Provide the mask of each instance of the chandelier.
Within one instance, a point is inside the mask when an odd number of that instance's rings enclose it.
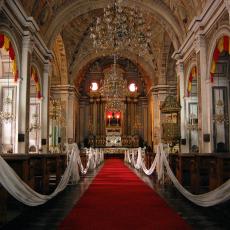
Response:
[[[103,81],[103,85],[100,90],[101,95],[105,97],[108,100],[120,100],[124,98],[127,94],[127,81],[123,79],[123,73],[122,73],[119,71],[117,71],[116,57],[114,54],[114,61],[113,66],[111,70],[107,72],[105,72],[104,80]]]
[[[124,109],[124,103],[123,101],[127,94],[128,94],[127,85],[127,81],[123,79],[123,74],[121,71],[117,71],[116,57],[114,54],[114,62],[111,70],[105,73],[103,84],[100,90],[101,95],[106,98],[106,102],[105,109],[108,111],[114,112],[121,111]]]
[[[37,112],[37,110],[32,116],[32,120],[30,128],[30,132],[34,131],[37,132],[35,131],[40,130],[40,126],[39,115]]]
[[[188,130],[193,131],[198,130],[198,120],[196,115],[192,112],[192,113],[189,114],[189,118],[188,122],[187,127]]]
[[[217,72],[217,78],[218,82],[217,80],[218,86],[218,101],[217,99],[215,113],[213,116],[213,118],[214,122],[215,122],[219,125],[223,124],[223,122],[227,122],[228,124],[228,114],[227,116],[224,112],[225,109],[224,106],[224,102],[222,97],[221,96],[221,89],[219,87],[220,83],[219,85],[219,78],[220,78],[219,74],[221,71],[221,69],[220,71],[218,67]]]
[[[224,104],[223,100],[222,100],[219,98],[216,104],[216,113],[214,115],[214,122],[215,122],[220,125],[224,122],[228,122],[228,118],[227,118],[228,116],[224,114]]]
[[[148,45],[151,40],[151,31],[150,27],[146,22],[143,16],[143,14],[136,9],[130,8],[125,8],[121,6],[122,0],[116,0],[111,3],[104,9],[104,13],[101,17],[97,17],[96,23],[91,29],[90,37],[93,41],[93,45],[97,50],[106,49],[114,51],[125,50],[136,50],[139,55],[144,55],[148,53]]]
[[[0,118],[1,122],[7,123],[11,123],[14,119],[14,115],[11,110],[12,110],[12,102],[13,104],[11,97],[10,99],[9,94],[5,99],[3,103],[3,111],[0,112]]]
[[[7,92],[8,92],[7,96],[3,101],[3,108],[1,112],[0,113],[0,121],[3,123],[11,123],[15,118],[13,113],[13,109],[12,108],[13,102],[9,94],[10,86],[9,88],[10,68],[10,63],[11,65],[10,59],[10,55],[9,57],[9,62],[8,77],[7,81],[8,80]]]

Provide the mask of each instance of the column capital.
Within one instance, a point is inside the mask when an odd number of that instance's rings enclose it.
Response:
[[[43,71],[44,74],[48,74],[52,67],[50,62],[49,61],[47,62],[42,66],[44,66]]]
[[[200,34],[199,33],[196,37],[195,44],[195,48],[196,52],[199,52],[201,48],[205,48],[206,46],[206,41],[204,35]]]
[[[31,35],[29,34],[27,34],[23,36],[22,41],[22,45],[23,49],[27,49],[29,53],[30,52],[31,53],[33,49],[33,43],[31,37]]]
[[[179,59],[176,63],[176,67],[175,68],[177,75],[185,74],[184,73],[184,63],[182,59]]]
[[[174,51],[173,55],[172,53],[172,58],[178,61],[179,60],[182,58],[181,52],[177,50],[178,51]]]

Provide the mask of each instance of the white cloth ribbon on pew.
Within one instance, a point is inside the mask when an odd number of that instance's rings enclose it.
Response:
[[[149,169],[146,168],[142,155],[142,151],[145,151],[140,148],[139,148],[137,149],[129,149],[125,151],[125,162],[126,162],[132,165],[137,169],[142,169],[143,171],[146,175],[150,175],[155,171],[157,164],[158,159],[158,155],[157,154],[154,160]],[[135,163],[135,154],[137,154],[137,160]]]
[[[72,181],[72,183],[76,183],[80,179],[77,164],[77,157],[78,153],[73,149],[72,150],[69,159],[68,165],[57,187],[53,193],[49,195],[43,195],[38,193],[28,186],[15,172],[0,155],[0,182],[2,185],[14,198],[28,206],[36,206],[41,205],[45,203],[49,200],[57,195],[57,194],[65,189],[71,177]]]
[[[165,153],[163,146],[163,144],[159,144],[157,147],[157,152],[153,162],[149,170],[148,171],[141,156],[141,152],[139,150],[138,153],[137,162],[135,162],[135,154],[136,150],[132,149],[126,151],[125,154],[126,154],[125,158],[126,162],[130,164],[137,169],[141,168],[146,175],[150,175],[156,170],[158,178],[158,180],[164,180],[165,175],[164,174],[164,165],[167,173],[174,185],[178,190],[180,192],[189,200],[197,205],[205,207],[213,206],[226,201],[230,199],[230,179],[223,184],[219,187],[214,190],[207,193],[196,195],[191,193],[181,185],[172,171],[170,167],[169,163],[167,159],[169,153]],[[140,158],[141,160],[141,166],[140,163]]]
[[[80,155],[80,151],[77,145],[74,146],[74,147],[79,153],[77,157],[77,161],[80,168],[82,174],[84,175],[89,171],[87,170],[92,170],[99,166],[104,160],[104,155],[101,149],[100,150],[91,148],[87,149],[86,147],[86,154],[88,157],[88,158],[85,169],[84,167],[81,160]]]
[[[170,168],[169,163],[166,157],[166,155],[161,144],[160,148],[161,148],[161,157],[166,168],[168,176],[169,176],[174,185],[179,191],[181,194],[194,203],[200,206],[207,207],[215,205],[226,201],[230,199],[230,179],[223,184],[217,188],[207,193],[196,195],[195,195],[191,193],[181,185]]]

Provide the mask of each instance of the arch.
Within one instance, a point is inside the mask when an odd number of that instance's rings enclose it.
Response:
[[[59,78],[60,84],[64,85],[68,84],[68,79],[67,62],[65,48],[63,41],[63,40],[60,34],[57,35],[55,42],[53,46],[54,59],[52,63],[58,71],[59,75]],[[52,83],[52,78],[51,80],[51,85]]]
[[[230,30],[228,26],[223,26],[217,30],[216,34],[214,34],[210,41],[210,52],[208,56],[208,73],[207,78],[210,79],[211,83],[214,79],[213,80],[213,76],[211,76],[211,70],[212,72],[215,71],[211,69],[215,67],[212,67],[212,65],[214,52],[216,48],[218,42],[220,38],[225,37],[223,36],[228,36],[230,40],[230,37]],[[229,47],[229,51],[230,53],[230,49]],[[230,41],[229,40],[229,45],[230,43]]]
[[[16,42],[15,42],[13,37],[12,37],[11,33],[8,32],[8,30],[2,29],[0,27],[0,48],[4,48],[9,54],[10,59],[12,62],[12,71],[14,79],[14,80],[16,83],[19,77],[19,69],[18,65],[19,61],[18,62],[19,57],[19,53],[17,47]]]
[[[16,74],[16,76],[14,73],[14,76],[15,82],[19,79],[20,73],[20,67],[19,63],[21,62],[21,57],[19,51],[19,40],[18,40],[16,35],[11,28],[8,27],[10,26],[4,23],[0,23],[0,34],[1,34],[7,37],[13,49],[9,55],[10,55],[12,60],[12,54],[14,57],[14,70]],[[16,152],[18,147],[18,134],[17,136],[18,131],[19,113],[19,105],[18,100],[20,88],[18,84],[17,85],[14,83],[15,84],[11,84],[16,88],[16,92],[13,95],[13,103],[12,112],[14,117],[16,118],[12,125],[10,133],[9,134],[9,130],[6,131],[8,138],[9,136],[13,139],[12,150],[14,152]],[[4,129],[2,126],[2,130]],[[4,136],[0,137],[3,138],[3,137]]]
[[[108,2],[103,0],[96,3],[98,4],[93,4],[89,2],[84,0],[79,0],[81,1],[73,2],[67,6],[55,16],[51,23],[46,32],[45,38],[46,44],[51,48],[53,44],[56,37],[61,30],[64,25],[68,23],[75,18],[90,11],[103,8],[107,6]],[[172,28],[173,30],[173,35],[172,35],[175,39],[171,38],[173,42],[175,50],[176,48],[177,50],[182,42],[183,30],[180,26],[175,17],[165,3],[158,1],[142,0],[144,1],[139,2],[131,0],[128,0],[121,4],[125,7],[132,7],[132,8],[136,7],[139,9],[143,9],[148,12],[158,16],[163,19],[162,25],[165,27]]]
[[[31,65],[31,80],[33,80],[35,84],[36,92],[36,96],[38,99],[42,98],[42,92],[41,83],[41,79],[39,69],[37,65],[33,63]]]
[[[186,94],[189,98],[192,87],[192,82],[195,76],[196,78],[197,76],[197,67],[195,62],[194,62],[189,66],[188,71],[186,75]]]
[[[210,108],[211,106],[210,113],[210,120],[214,119],[215,117],[216,109],[214,97],[213,95],[214,93],[213,89],[216,87],[212,87],[215,85],[214,79],[214,74],[216,71],[215,67],[213,63],[214,58],[213,58],[219,42],[221,38],[225,37],[224,36],[228,37],[229,49],[228,51],[230,52],[230,31],[229,26],[225,25],[220,27],[212,37],[210,41],[210,52],[208,56],[208,66],[207,64],[208,70],[207,79],[209,79],[208,85],[207,92],[210,96]],[[215,136],[212,135],[211,147],[213,151],[217,151],[218,147],[217,138],[218,138],[215,134]],[[216,125],[214,121],[211,125],[211,133],[215,133]],[[225,128],[220,132],[224,135],[229,132],[229,128],[227,131]],[[227,145],[229,145],[227,137],[225,140],[226,140],[225,144],[228,143]],[[223,50],[227,51],[226,49]]]
[[[92,62],[101,57],[111,55],[111,52],[109,51],[101,51],[101,52],[94,53],[96,52],[92,52],[87,55],[79,62],[75,62],[74,68],[73,69],[73,73],[77,73],[77,76],[72,76],[72,77],[71,81],[74,82],[74,81],[78,82],[83,70],[87,65],[88,63]],[[136,64],[140,66],[143,71],[144,74],[143,77],[146,82],[148,87],[151,87],[152,85],[152,80],[153,78],[152,73],[154,73],[154,68],[148,63],[140,59],[137,60],[140,61]],[[124,58],[126,58],[130,60],[134,63],[136,63],[137,62],[136,55],[133,54],[128,51],[126,52],[120,52],[119,55],[120,56]],[[75,79],[72,78],[74,77]]]

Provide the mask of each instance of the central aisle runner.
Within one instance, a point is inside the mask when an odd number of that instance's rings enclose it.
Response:
[[[163,229],[163,230],[170,229],[184,230],[190,228],[180,216],[170,208],[168,206],[155,192],[142,181],[120,160],[113,159],[105,161],[105,164],[88,189],[80,200],[61,224],[60,229],[79,229],[110,230],[114,229],[118,230],[123,229],[129,230],[138,229],[142,230]]]

